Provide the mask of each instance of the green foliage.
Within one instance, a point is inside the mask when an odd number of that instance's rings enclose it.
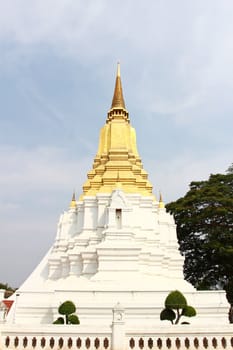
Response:
[[[53,324],[64,324],[64,318],[63,317],[59,317],[58,319],[53,322]]]
[[[64,315],[64,318],[63,317],[59,317],[56,321],[53,322],[53,324],[80,324],[80,322],[78,316],[74,314],[76,312],[76,308],[75,304],[71,301],[65,301],[59,306],[58,310],[59,314]],[[65,320],[63,319],[65,318]]]
[[[228,174],[233,174],[233,162],[228,168],[226,172]]]
[[[73,315],[69,315],[68,318],[69,325],[70,324],[80,324],[80,323],[79,319],[77,315],[71,314]]]
[[[66,301],[60,305],[58,311],[60,314],[65,315],[69,315],[75,313],[76,309],[76,308],[73,302],[71,301]]]
[[[232,281],[233,271],[233,170],[233,162],[226,172],[226,175],[220,174],[211,175],[207,181],[191,182],[190,189],[184,197],[167,205],[166,208],[174,215],[177,226],[177,234],[181,253],[185,256],[184,271],[185,279],[192,283],[198,289],[208,289],[225,288],[227,300],[230,303],[229,318],[230,323],[233,323],[233,283]]]
[[[233,304],[233,277],[232,275],[232,279],[230,279],[226,285],[226,289],[225,287],[226,293],[226,297],[228,301],[232,306]]]
[[[172,325],[174,320],[175,320],[176,316],[175,312],[172,309],[166,308],[162,310],[160,314],[160,320],[167,320],[171,321]]]
[[[233,277],[230,279],[229,279],[225,289],[226,291],[226,297],[231,306],[230,306],[228,315],[229,321],[229,323],[233,324]]]
[[[177,290],[170,292],[165,301],[165,306],[166,308],[175,309],[182,309],[186,307],[187,306],[187,302],[186,299],[182,293]]]
[[[184,316],[188,317],[192,317],[196,315],[196,311],[192,306],[188,306],[187,303],[186,299],[182,293],[177,290],[176,290],[169,293],[165,300],[165,309],[162,310],[160,314],[160,320],[167,320],[171,322],[173,324],[178,324],[181,317]],[[187,322],[183,322],[182,324],[187,324]]]
[[[196,316],[196,312],[195,308],[194,308],[191,306],[187,306],[189,305],[185,306],[183,310],[182,311],[182,316],[191,317],[192,317]]]
[[[2,289],[14,292],[15,290],[15,289],[11,287],[6,283],[0,283],[0,289]]]
[[[207,181],[191,182],[190,189],[185,196],[167,205],[166,208],[174,215],[177,226],[177,234],[181,253],[185,256],[184,271],[185,279],[194,285],[197,289],[208,289],[225,288],[233,273],[233,173],[233,165],[230,166],[226,175],[222,174],[211,175]]]

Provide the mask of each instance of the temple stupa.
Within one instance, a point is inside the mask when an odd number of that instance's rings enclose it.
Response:
[[[184,260],[179,251],[174,219],[166,210],[161,197],[157,200],[152,191],[152,185],[144,168],[137,149],[135,129],[131,126],[128,112],[125,105],[121,81],[120,68],[118,64],[115,86],[111,107],[107,114],[106,122],[100,132],[99,144],[92,168],[88,173],[81,196],[77,199],[74,194],[69,207],[61,216],[58,223],[57,234],[53,245],[41,262],[13,296],[14,302],[7,319],[8,324],[32,325],[51,324],[58,316],[57,310],[59,305],[66,300],[71,300],[77,305],[77,312],[82,326],[95,324],[110,325],[112,321],[112,310],[116,304],[124,308],[126,324],[130,327],[136,325],[161,325],[159,315],[167,295],[171,290],[180,290],[186,297],[189,303],[197,309],[197,316],[192,319],[192,324],[210,324],[218,320],[218,324],[227,324],[228,305],[223,291],[212,291],[198,292],[183,278],[183,264]]]

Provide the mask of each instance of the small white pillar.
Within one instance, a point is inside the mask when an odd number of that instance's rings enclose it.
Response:
[[[13,323],[16,323],[16,309],[17,307],[18,299],[20,295],[21,294],[17,293],[16,294],[14,305],[13,321]]]
[[[1,302],[4,298],[5,293],[5,289],[0,289],[0,300]]]
[[[112,350],[124,350],[125,348],[125,312],[124,308],[119,304],[121,303],[117,303],[112,311],[113,311],[112,331]]]

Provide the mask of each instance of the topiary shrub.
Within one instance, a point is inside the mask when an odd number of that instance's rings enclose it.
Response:
[[[191,306],[187,305],[187,303],[186,299],[182,293],[177,290],[176,290],[169,293],[165,300],[165,309],[162,310],[160,314],[160,320],[167,320],[171,322],[173,324],[178,324],[182,316],[191,317],[195,316],[196,314],[196,310]],[[182,324],[188,324],[186,323],[188,322],[184,323]]]
[[[79,319],[77,315],[71,314],[73,315],[69,315],[68,318],[69,325],[70,324],[80,324],[80,323]]]
[[[193,306],[188,306],[188,304],[182,311],[182,316],[191,317],[192,317],[196,316],[196,312],[195,308],[191,307]]]
[[[187,302],[186,299],[182,293],[177,290],[170,292],[166,298],[165,303],[165,307],[168,308],[173,309],[182,308],[182,309],[186,307],[187,306]]]
[[[59,317],[58,319],[53,322],[53,324],[64,324],[64,318],[63,317]]]
[[[68,300],[61,304],[58,309],[59,314],[64,315],[65,319],[65,321],[63,317],[59,317],[56,321],[53,322],[53,324],[80,324],[79,318],[74,313],[76,312],[76,308],[75,304],[71,301]]]
[[[59,314],[64,315],[65,317],[65,323],[67,324],[69,323],[68,318],[68,316],[74,313],[75,313],[76,309],[76,307],[72,301],[66,301],[60,305],[58,309]]]
[[[164,308],[160,314],[160,320],[168,320],[172,322],[175,320],[176,316],[175,312],[172,309],[166,308],[165,309]]]

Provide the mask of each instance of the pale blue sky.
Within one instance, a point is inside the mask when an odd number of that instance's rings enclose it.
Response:
[[[139,152],[153,184],[155,195],[161,189],[165,202],[175,200],[187,192],[189,181],[207,179],[210,173],[224,172],[232,162],[233,98],[233,2],[229,0],[182,0],[113,1],[43,0],[0,0],[0,11],[0,209],[1,228],[0,263],[0,281],[19,286],[37,264],[53,242],[60,213],[67,208],[74,187],[78,195],[97,150],[99,130],[105,122],[107,112],[110,107],[115,79],[116,63],[120,60],[125,101],[130,114],[132,125],[136,128]]]

